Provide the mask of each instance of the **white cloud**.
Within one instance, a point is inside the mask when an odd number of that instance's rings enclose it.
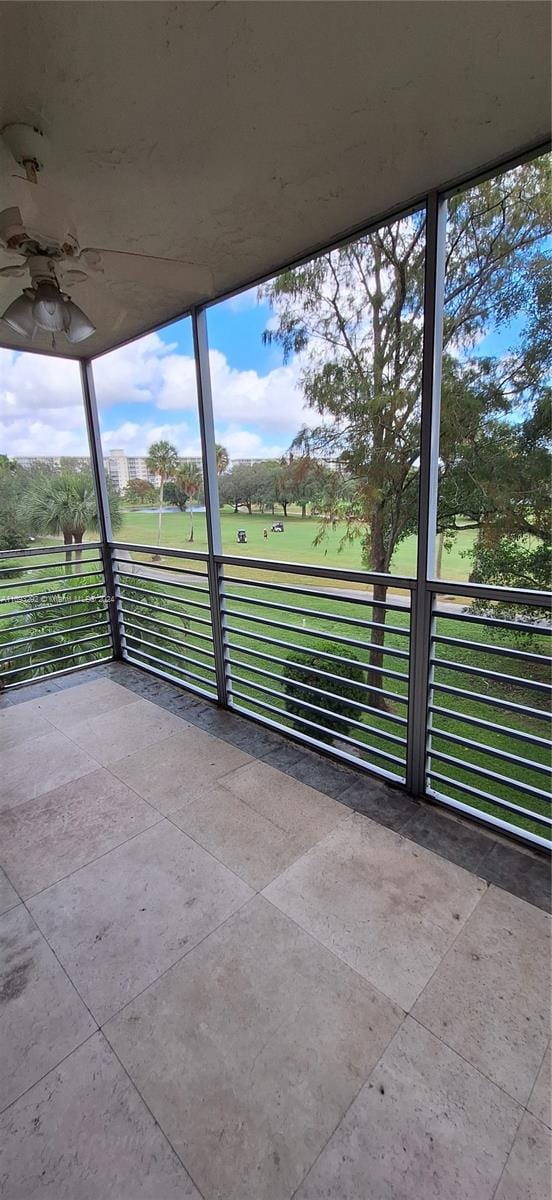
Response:
[[[176,344],[164,343],[158,334],[152,334],[95,361],[94,372],[105,452],[116,446],[134,454],[143,454],[154,439],[166,438],[174,443],[181,454],[199,454],[195,366],[192,356],[177,352]],[[0,349],[0,452],[12,455],[87,454],[87,444],[78,366],[75,362]],[[287,449],[292,435],[302,424],[312,422],[312,415],[304,406],[300,387],[298,359],[285,366],[278,365],[264,375],[255,370],[241,370],[231,367],[223,352],[211,350],[210,359],[217,440],[224,442],[233,457],[276,456]],[[129,406],[129,418],[121,420],[121,408]]]

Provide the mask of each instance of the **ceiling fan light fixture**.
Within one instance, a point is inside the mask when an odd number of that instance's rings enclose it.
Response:
[[[33,301],[30,296],[24,292],[11,303],[2,315],[2,320],[15,332],[24,336],[33,337],[35,331],[36,325],[33,313]]]
[[[70,319],[66,309],[66,303],[59,289],[56,284],[48,281],[40,281],[36,286],[36,293],[32,305],[32,311],[35,324],[42,330],[53,333],[66,331],[69,325]]]
[[[89,319],[80,307],[75,304],[70,298],[65,303],[65,309],[70,321],[65,329],[65,331],[68,341],[73,344],[83,341],[95,332],[96,328]]]

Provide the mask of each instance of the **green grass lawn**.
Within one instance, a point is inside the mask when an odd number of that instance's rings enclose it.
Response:
[[[346,570],[363,570],[360,541],[342,543],[346,525],[341,524],[334,530],[330,529],[319,546],[313,544],[321,523],[315,518],[302,519],[299,513],[291,513],[284,521],[285,532],[281,534],[270,534],[271,523],[281,517],[255,513],[250,517],[245,510],[236,515],[225,509],[221,513],[223,551],[235,555],[324,566]],[[162,542],[166,547],[207,551],[207,536],[205,513],[194,514],[194,547],[188,542],[190,525],[189,514],[167,512],[162,517]],[[153,545],[157,543],[157,514],[129,510],[124,513],[123,525],[116,536],[122,541]],[[461,556],[473,545],[473,531],[465,531],[457,539],[452,549],[443,553],[442,577],[454,581],[467,581],[470,568],[470,560]],[[416,570],[416,539],[412,536],[399,545],[393,559],[391,573],[414,577]],[[237,529],[246,529],[248,540],[246,545],[237,544]],[[269,529],[269,537],[264,539],[263,528]]]

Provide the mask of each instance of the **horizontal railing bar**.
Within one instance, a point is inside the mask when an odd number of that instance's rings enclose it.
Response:
[[[550,749],[550,743],[548,739],[511,727],[502,725],[455,710],[445,708],[437,705],[429,704],[428,711],[433,714],[437,714],[448,719],[459,721],[508,737],[512,737],[546,749]]]
[[[232,657],[229,652],[231,648],[235,655],[236,649],[243,654],[252,655],[272,663],[295,668],[307,673],[316,675],[317,679],[321,677],[343,683],[343,677],[317,668],[310,667],[271,655],[264,652],[235,646],[226,646],[226,658],[230,664],[234,661],[247,669],[254,670],[260,670],[249,663]],[[406,718],[362,703],[363,710],[395,723],[406,727],[408,723]],[[375,690],[369,685],[355,681],[355,687],[359,687],[364,691],[369,692]],[[305,683],[300,685],[316,691],[322,690]],[[262,672],[274,679],[274,672]],[[321,693],[333,697],[334,693],[325,692]],[[399,698],[406,703],[405,698]]]
[[[175,547],[156,546],[152,546],[148,544],[117,541],[108,542],[111,551],[121,550],[148,553],[153,555],[172,556],[187,560],[194,560],[207,563],[209,559],[209,552],[201,551],[191,551]]]
[[[125,576],[127,578],[136,580],[140,579],[146,584],[153,584],[167,588],[176,589],[176,591],[185,594],[189,592],[196,592],[202,595],[208,595],[209,591],[208,586],[201,586],[197,584],[171,579],[166,581],[160,577],[155,577],[146,575],[139,572],[134,572],[126,570],[115,563],[114,566],[114,571],[117,577]],[[148,591],[150,591],[154,594],[165,596],[176,601],[180,601],[180,596],[173,595],[172,592],[158,593],[154,593],[152,588],[148,587]]]
[[[223,575],[224,593],[234,599],[241,599],[250,605],[254,601],[248,596],[237,596],[233,593],[226,590],[226,583],[234,583],[246,587],[267,589],[271,592],[280,592],[286,595],[312,596],[318,600],[322,595],[324,599],[337,600],[342,604],[356,604],[366,607],[373,606],[371,598],[366,600],[359,598],[354,599],[346,594],[342,595],[335,590],[331,593],[325,588],[297,588],[295,583],[267,583],[263,580],[241,580],[233,575]],[[384,629],[391,634],[399,634],[403,637],[410,637],[410,629],[403,629],[401,625],[385,625],[379,620],[366,620],[362,618],[361,622],[353,622],[357,624],[366,625],[368,629]],[[392,605],[392,610],[404,612],[409,618],[410,614],[409,607],[405,605]],[[331,619],[354,620],[353,616],[346,619],[345,617]],[[377,605],[378,608],[386,605]]]
[[[240,636],[250,638],[256,641],[278,646],[285,649],[290,649],[300,654],[302,648],[296,644],[244,629],[237,629],[224,621],[224,633],[234,633]],[[324,660],[333,661],[352,666],[356,668],[360,667],[366,670],[368,664],[325,652],[323,656]],[[364,685],[370,690],[375,691],[394,700],[398,700],[407,703],[407,698],[378,686]],[[370,670],[385,674],[398,674],[392,672],[388,672],[383,668],[370,667]]]
[[[274,610],[284,611],[299,615],[305,615],[313,618],[337,622],[361,628],[377,628],[388,632],[384,624],[366,621],[349,617],[277,603],[269,600],[265,601],[252,598],[233,595],[224,590],[224,595],[227,600],[260,606]],[[389,647],[385,647],[385,653],[408,660],[409,656],[408,651],[403,651]],[[248,619],[246,612],[242,610],[232,610],[226,610]],[[368,646],[369,642],[362,645]]]
[[[389,761],[397,764],[404,769],[404,762],[390,753],[368,745],[346,735],[338,733],[334,730],[327,729],[319,723],[314,722],[295,714],[289,720],[298,721],[322,733],[326,733],[333,738],[338,737],[340,741],[356,747],[364,752],[368,752]],[[281,715],[283,711],[259,698],[242,693],[239,689],[232,688],[232,696],[237,696],[249,702],[265,708],[269,711]],[[287,727],[280,725],[280,727],[286,729]]]
[[[173,670],[178,671],[183,675],[202,683],[206,686],[209,686],[209,680],[176,664],[167,663],[166,660],[161,659],[154,655],[151,655],[139,646],[134,647],[134,654],[140,654],[147,659],[157,663],[162,666],[164,665],[170,667],[172,664]],[[172,658],[178,658],[178,655],[171,655]],[[158,647],[152,646],[153,650]]]
[[[469,795],[473,795],[487,803],[491,803],[505,810],[515,812],[519,815],[547,826],[552,825],[552,818],[544,814],[537,813],[513,802],[493,795],[475,788],[468,784],[460,783],[439,772],[429,771],[430,777],[446,783]]]
[[[505,674],[487,668],[483,668],[469,664],[456,662],[431,656],[429,664],[446,670],[460,671],[469,675],[475,675],[501,683],[519,686],[535,690],[552,692],[552,685],[544,682]]]
[[[36,584],[44,585],[45,582],[50,583],[62,581],[66,583],[69,578],[74,578],[85,579],[93,577],[98,577],[103,579],[103,568],[100,564],[99,570],[85,571],[79,571],[78,574],[65,574],[49,577],[45,580],[35,578],[19,580],[7,583],[0,583],[0,591],[4,591],[14,587],[20,590],[23,588],[29,588]],[[97,584],[89,586],[99,586]],[[35,593],[30,594],[35,595]]]
[[[45,554],[59,554],[63,552],[64,548],[64,543],[58,543],[53,546],[25,548],[14,550],[8,550],[0,551],[0,561],[10,558],[30,557]],[[66,548],[71,551],[96,550],[102,550],[102,542],[96,541],[95,542],[72,544]]]
[[[330,590],[322,588],[311,588],[301,587],[294,584],[289,585],[252,579],[245,579],[223,574],[223,584],[229,583],[257,589],[266,589],[286,594],[290,593],[324,599],[330,598],[341,603],[356,604],[366,607],[374,607],[387,608],[410,615],[410,605],[403,605],[390,602],[374,602],[370,593],[365,598],[360,596],[353,598],[345,594],[340,594],[338,590]],[[399,627],[384,625],[387,630],[409,637],[409,630]],[[381,622],[365,622],[378,628],[383,626]]]
[[[399,746],[406,746],[407,742],[406,738],[397,737],[397,733],[388,733],[362,721],[331,713],[328,709],[312,704],[301,697],[300,701],[317,713],[323,713],[327,716],[334,715],[336,720],[344,721],[348,726],[352,725],[388,742],[393,742]],[[231,679],[238,679],[240,683],[251,684],[252,688],[260,688],[260,684],[254,683],[254,681],[235,674],[233,664],[229,664],[230,668],[229,674]],[[314,688],[307,684],[301,683],[300,686],[321,696],[325,696],[334,701],[336,696],[330,691],[324,691],[319,688]],[[274,686],[270,688],[261,688],[271,696],[279,696],[284,700],[293,700],[293,696],[289,697],[286,692],[274,690]],[[247,669],[274,680],[269,671],[264,671],[259,667],[251,667]],[[347,696],[340,696],[340,704],[352,704],[356,708],[360,707],[357,701],[347,700]],[[286,683],[295,684],[296,680],[281,676],[277,678],[279,683]],[[238,664],[241,668],[245,664]],[[300,703],[296,699],[293,703]]]
[[[15,565],[11,567],[6,567],[0,568],[0,577],[15,572],[26,574],[29,569],[36,571],[52,570],[50,569],[60,567],[64,568],[73,566],[77,567],[85,565],[88,566],[97,562],[101,564],[102,560],[96,551],[96,556],[78,560],[70,559],[69,563],[64,559],[60,559],[53,562],[37,563],[33,563],[31,568]]]
[[[156,644],[158,649],[164,649],[164,643],[170,643],[182,647],[182,641],[172,638],[165,634],[161,634],[159,643]],[[127,619],[124,624],[126,629],[135,629],[141,634],[151,635],[151,631],[142,627]],[[192,647],[195,652],[212,658],[214,653],[203,649],[202,647]],[[183,657],[192,662],[196,661],[185,655]],[[202,666],[202,662],[196,662],[195,665]],[[155,648],[156,643],[147,643],[145,644],[150,644]],[[172,654],[172,651],[166,651]]]
[[[134,615],[145,621],[148,621],[157,627],[166,628],[178,633],[178,627],[174,624],[164,621],[157,615],[158,610],[153,606],[140,602],[140,609],[146,607],[156,615],[150,617],[145,613],[138,611]],[[189,636],[197,637],[212,642],[208,635],[196,632],[191,633],[188,629]],[[124,608],[122,609],[124,620],[128,619],[127,618]],[[136,608],[139,602],[130,601]],[[173,610],[162,609],[165,613]],[[199,619],[194,618],[195,622]],[[201,622],[207,624],[209,622]]]
[[[11,620],[20,617],[27,617],[32,614],[33,618],[36,618],[38,613],[51,612],[60,609],[78,608],[84,605],[90,606],[93,601],[89,598],[82,598],[84,599],[72,601],[62,601],[54,604],[44,605],[15,610],[6,613],[5,617],[0,616],[0,631],[2,620]],[[48,617],[46,620],[50,624],[57,620],[69,619],[69,614],[66,613],[57,618]],[[103,598],[97,598],[97,605],[103,605],[106,610],[107,606],[107,595]],[[40,617],[39,621],[44,618]]]
[[[426,585],[428,590],[433,593],[445,596],[453,595],[475,599],[482,599],[495,600],[508,603],[518,603],[522,605],[549,608],[552,602],[551,593],[542,591],[478,584],[451,582],[440,580],[428,580]]]
[[[550,840],[495,816],[473,805],[469,805],[435,790],[428,786],[427,791],[428,795],[445,805],[452,808],[509,833],[514,833],[525,840],[549,850],[550,846]],[[512,806],[505,802],[465,786],[458,789],[469,795],[473,795],[507,812],[512,810]],[[435,772],[431,777],[452,786],[457,786],[453,781]],[[547,827],[546,822],[528,810],[527,818]],[[521,809],[519,816],[525,816],[525,810]],[[513,811],[516,811],[515,805]]]
[[[253,571],[258,570],[271,571],[310,576],[314,578],[326,578],[345,581],[374,584],[381,584],[389,588],[393,587],[403,590],[416,590],[416,580],[411,577],[404,577],[372,572],[354,571],[290,562],[286,562],[239,556],[222,553],[214,555],[215,561],[221,564],[248,568]]]
[[[552,659],[548,656],[526,651],[521,651],[493,644],[476,642],[460,638],[434,634],[431,639],[433,643],[445,644],[479,652],[532,662],[550,664]]]
[[[404,772],[402,776],[373,763],[369,763],[355,755],[336,746],[328,747],[328,745],[300,730],[286,727],[262,713],[255,713],[244,705],[234,703],[230,694],[228,706],[231,711],[256,723],[284,735],[286,739],[315,750],[331,760],[337,760],[353,767],[358,777],[364,776],[365,779],[382,778],[398,786],[404,785]]]
[[[92,667],[103,664],[113,662],[113,655],[107,655],[106,657],[94,659],[93,664],[79,664],[56,671],[49,672],[44,677],[48,682],[74,673],[78,671],[86,671]],[[31,685],[43,677],[36,676],[31,676],[27,679],[10,683],[6,685],[5,691],[14,691]]]
[[[502,775],[469,761],[463,760],[434,749],[430,746],[427,751],[428,758],[448,763],[469,773],[473,773],[491,780],[495,783],[524,792],[544,802],[550,802],[549,794],[534,786]]]
[[[75,593],[85,591],[90,592],[90,591],[98,588],[98,586],[103,586],[105,591],[105,585],[90,584],[76,587],[71,586],[71,587],[67,589],[67,594],[72,596]],[[46,592],[41,593],[29,593],[35,601],[49,596],[52,593]],[[30,597],[23,595],[19,595],[9,598],[14,600],[14,602],[18,600],[26,600]],[[58,596],[63,589],[57,589],[57,591],[53,593],[54,595],[58,594]],[[6,613],[6,616],[10,616],[15,614]],[[69,603],[69,602],[58,602],[58,604]],[[47,605],[44,607],[52,607]]]
[[[457,615],[435,608],[435,615],[438,620],[477,624],[509,630],[513,630],[518,633],[549,637],[552,632],[552,626],[549,624],[542,626],[525,621],[520,621],[473,614],[464,609]]]
[[[149,596],[153,595],[163,600],[169,599],[173,599],[178,603],[184,603],[188,606],[205,610],[210,611],[210,604],[188,598],[172,597],[166,594],[156,592],[152,589],[146,589],[137,587],[133,584],[127,583],[125,579],[120,577],[127,574],[119,571],[117,572],[120,582],[120,586],[137,593],[143,595],[145,594]],[[191,590],[206,591],[208,595],[207,589],[193,589]]]
[[[257,617],[250,614],[243,614],[228,610],[224,601],[222,607],[223,614],[234,617],[240,616],[243,620],[289,632],[298,633],[305,636],[313,636],[326,641],[330,640],[340,645],[348,646],[365,650],[378,650],[385,656],[387,652],[385,647],[380,647],[371,643],[362,643],[357,640],[344,637],[328,631],[321,631],[303,626],[295,626],[263,617]],[[369,670],[408,682],[408,675],[386,667],[380,667],[357,662],[357,666],[362,666]],[[409,658],[401,653],[401,657]]]
[[[125,596],[123,592],[121,599],[129,604],[146,608],[156,613],[159,613],[159,608],[141,599],[136,599]],[[174,615],[180,619],[184,618],[187,613],[178,611],[163,605],[162,612]],[[194,615],[191,619],[196,623],[209,626],[211,629],[211,620],[207,618],[196,616]],[[130,589],[128,585],[122,583],[121,588],[125,588],[139,593],[139,589]],[[148,592],[147,596],[158,595],[154,592]]]
[[[447,684],[443,684],[433,680],[431,686],[435,690],[481,703],[489,705],[544,721],[550,720],[548,710],[534,709],[505,699],[492,697],[473,692]]]
[[[101,646],[82,651],[74,652],[68,655],[57,657],[48,661],[34,664],[26,668],[17,668],[2,672],[3,678],[16,674],[20,674],[25,670],[30,671],[37,669],[42,670],[45,666],[54,665],[63,661],[69,661],[70,659],[79,658],[98,653],[110,648],[109,642],[107,646]],[[40,678],[36,675],[31,675],[30,678]]]
[[[123,660],[155,676],[186,690],[209,700],[213,700],[214,696],[213,690],[209,691],[204,688],[198,687],[193,684],[188,682],[164,669],[160,670],[152,666],[150,662],[159,661],[149,656],[146,662],[132,657],[129,653],[124,653]]]
[[[48,633],[30,635],[25,638],[21,638],[4,642],[0,642],[0,652],[7,648],[40,640],[44,640],[44,638],[49,636]],[[73,627],[69,626],[66,630],[61,630],[60,632],[72,633],[92,628],[103,627],[109,630],[108,620],[106,620]],[[0,634],[4,631],[0,630]]]
[[[14,654],[9,653],[5,655],[5,661],[11,662],[42,654],[55,653],[59,650],[66,649],[74,643],[69,642],[65,643],[61,643],[56,646],[48,646],[41,649],[38,648],[30,653],[23,652]],[[77,639],[79,645],[92,641],[96,641],[106,636],[110,636],[107,629],[105,635],[100,633],[81,639]],[[73,651],[73,657],[79,651]],[[38,666],[43,665],[40,663],[34,663]],[[102,621],[101,626],[105,628]]]
[[[545,764],[528,759],[472,739],[442,730],[432,725],[429,731],[433,737],[438,737],[442,739],[494,757],[513,764],[550,776],[550,765]],[[468,769],[468,763],[465,768]]]

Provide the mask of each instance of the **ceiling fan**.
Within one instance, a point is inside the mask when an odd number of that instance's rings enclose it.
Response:
[[[0,212],[0,250],[16,260],[0,268],[0,277],[16,278],[28,276],[29,283],[0,317],[16,333],[32,339],[39,331],[51,334],[54,347],[56,335],[62,334],[72,345],[84,340],[95,332],[96,325],[73,300],[68,290],[92,276],[102,276],[106,270],[122,283],[151,286],[151,263],[162,263],[163,287],[181,294],[184,281],[188,291],[206,295],[212,286],[211,274],[206,268],[181,260],[127,251],[91,247],[81,248],[75,236],[69,233],[57,238],[25,224],[19,207],[12,206]],[[38,175],[42,168],[43,145],[40,131],[29,126],[15,125],[2,129],[2,139],[26,175],[15,177],[34,193],[34,198],[39,199]]]

